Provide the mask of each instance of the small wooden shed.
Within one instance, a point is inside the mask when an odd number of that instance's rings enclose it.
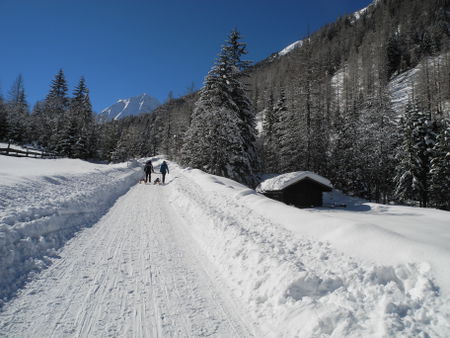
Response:
[[[259,192],[270,198],[283,202],[289,205],[293,205],[300,208],[322,206],[322,193],[331,191],[333,187],[329,180],[315,173],[307,171],[300,171],[298,172],[286,173],[263,181],[256,189]]]

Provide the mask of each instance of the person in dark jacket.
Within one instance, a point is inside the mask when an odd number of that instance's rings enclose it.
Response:
[[[145,178],[145,183],[150,182],[151,182],[151,175],[152,171],[154,174],[154,169],[151,160],[149,160],[148,162],[147,160],[145,167],[144,166]]]
[[[167,172],[167,174],[169,173],[169,169],[167,164],[164,160],[160,167],[160,171],[162,175],[162,183],[165,184],[165,178]]]

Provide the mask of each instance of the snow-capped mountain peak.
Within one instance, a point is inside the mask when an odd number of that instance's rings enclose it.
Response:
[[[127,116],[133,116],[138,115],[143,113],[147,113],[152,111],[160,105],[160,102],[155,98],[145,93],[141,95],[125,99],[120,99],[112,105],[102,110],[100,114],[105,121],[117,120],[123,118]]]

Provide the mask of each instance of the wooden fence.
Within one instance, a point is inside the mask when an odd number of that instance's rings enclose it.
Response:
[[[21,157],[42,158],[57,158],[62,156],[57,155],[57,154],[39,151],[29,150],[30,149],[21,150],[12,148],[9,146],[6,148],[0,148],[0,155],[5,155],[10,156]]]

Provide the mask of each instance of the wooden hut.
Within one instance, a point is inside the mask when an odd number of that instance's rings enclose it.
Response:
[[[280,175],[266,180],[259,185],[256,190],[261,193],[270,198],[278,200],[287,204],[302,208],[307,207],[313,207],[322,206],[322,192],[330,192],[332,189],[332,185],[329,180],[319,175],[308,171],[300,171]]]

